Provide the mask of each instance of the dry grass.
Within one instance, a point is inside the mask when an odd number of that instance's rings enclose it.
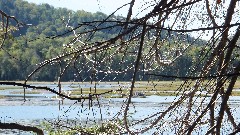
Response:
[[[158,81],[150,82],[144,81],[140,81],[135,83],[134,93],[135,92],[143,92],[146,96],[150,95],[169,96],[176,96],[178,92],[178,88],[182,85],[183,81]],[[130,90],[131,82],[97,82],[97,84],[105,85],[103,84],[110,85],[114,85],[108,88],[97,88],[95,93],[95,89],[93,87],[89,88],[82,88],[72,87],[72,95],[74,96],[78,96],[88,94],[98,94],[109,93],[107,94],[103,94],[107,96],[105,97],[110,97],[113,95],[120,95],[121,97],[121,94],[128,95]],[[240,96],[240,91],[235,90],[240,88],[240,80],[238,80],[235,85],[232,94],[232,96]],[[81,85],[86,85],[90,83],[88,82],[64,82],[61,84],[66,85],[76,84]],[[20,89],[23,87],[15,86],[0,86],[0,90],[13,89]],[[34,85],[38,84],[47,85],[52,84],[56,84],[56,82],[28,82],[28,84]],[[26,91],[26,94],[39,94],[42,92],[37,90],[35,91]],[[11,94],[23,94],[23,91],[18,91],[20,92],[15,92]],[[194,82],[188,82],[191,83],[189,86],[193,86]],[[203,84],[204,85],[208,83],[206,80]],[[227,88],[227,83],[225,88]],[[118,86],[113,86],[115,85],[120,85]]]
[[[23,89],[23,87],[19,86],[6,86],[2,85],[1,87],[0,85],[0,90],[4,90],[15,89]]]
[[[37,90],[34,90],[30,91],[25,91],[25,94],[41,94],[41,92]],[[24,94],[24,92],[22,91],[16,91],[12,92],[9,93],[13,94]]]

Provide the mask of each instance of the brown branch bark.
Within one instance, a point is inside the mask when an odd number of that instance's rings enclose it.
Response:
[[[133,134],[132,131],[130,131],[127,120],[127,116],[129,108],[130,102],[131,104],[131,99],[133,95],[133,91],[136,78],[140,62],[141,56],[142,56],[142,52],[144,41],[145,34],[146,30],[146,25],[143,25],[142,32],[142,34],[139,48],[137,57],[135,65],[134,73],[132,79],[132,83],[130,92],[126,107],[124,111],[124,124],[126,129],[128,133]]]
[[[223,99],[220,112],[219,111],[219,115],[216,127],[217,133],[218,134],[220,134],[221,124],[224,113],[222,113],[226,110],[227,102],[227,101],[232,91],[232,89],[234,85],[236,80],[233,79],[237,79],[238,76],[233,76],[233,77],[228,87],[228,89],[224,96],[223,94]],[[236,47],[236,43],[238,39],[240,36],[240,25],[237,29],[237,30],[233,38],[229,44],[228,43],[228,47],[226,55],[224,59],[223,64],[221,69],[220,74],[222,74],[226,73],[226,71],[228,67],[230,59],[232,55],[232,53],[235,47]],[[234,73],[238,73],[238,72],[240,69],[237,68],[240,68],[240,63],[236,68]]]
[[[219,115],[216,126],[216,134],[219,135],[220,135],[221,128],[222,118],[223,120],[224,111],[226,110],[227,104],[229,97],[231,94],[236,81],[238,77],[239,76],[236,76],[232,77],[231,81],[228,87],[223,100],[221,104],[221,109],[220,107]],[[240,63],[239,63],[234,72],[235,72],[235,73],[240,71]]]
[[[38,135],[44,135],[43,130],[36,127],[30,126],[26,126],[14,123],[1,123],[0,121],[0,129],[15,129],[25,131],[30,131],[34,132]]]

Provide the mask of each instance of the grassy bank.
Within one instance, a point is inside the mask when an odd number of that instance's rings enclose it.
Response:
[[[96,85],[96,91],[95,88],[94,82],[89,88],[81,88],[81,86],[91,84],[88,82],[62,82],[62,85],[70,85],[68,86],[72,89],[71,91],[71,95],[76,96],[85,95],[90,93],[91,94],[101,94],[105,96],[106,97],[124,97],[128,95],[131,88],[131,82],[97,82]],[[154,82],[141,81],[135,83],[134,92],[134,94],[139,93],[143,93],[147,96],[151,95],[168,96],[175,96],[186,92],[182,89],[180,89],[182,84],[183,84],[183,81],[157,81],[159,82],[154,81]],[[12,92],[11,94],[23,94],[23,90],[22,92],[23,87],[15,86],[8,86],[0,85],[0,90],[15,89],[15,90],[19,89],[19,91]],[[232,96],[240,96],[240,91],[237,90],[240,88],[240,80],[238,80],[235,85],[232,94]],[[57,82],[29,82],[26,84],[35,85],[43,85],[41,86],[53,84],[51,85],[57,85]],[[30,90],[32,91],[27,90],[25,94],[40,94],[46,92],[46,90]],[[110,87],[103,88],[99,87],[97,87],[101,85],[107,85]],[[192,87],[194,83],[189,81],[188,84],[189,87]],[[208,84],[209,82],[205,81],[207,82],[204,82],[203,86]],[[18,81],[19,83],[23,83],[23,81]],[[227,86],[228,85],[226,85],[225,90]],[[208,93],[211,94],[213,93]]]

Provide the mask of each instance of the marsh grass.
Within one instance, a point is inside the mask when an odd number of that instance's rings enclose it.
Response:
[[[63,85],[70,85],[71,90],[72,91],[71,95],[74,96],[79,96],[91,94],[101,94],[105,96],[103,97],[113,97],[111,98],[120,97],[125,97],[121,95],[129,95],[130,88],[131,86],[131,82],[97,82],[97,84],[105,85],[110,85],[110,87],[106,88],[98,88],[97,87],[96,92],[94,87],[88,88],[80,88],[78,87],[82,85],[87,85],[90,83],[88,82],[62,82]],[[134,92],[141,92],[145,94],[147,96],[153,95],[166,96],[175,96],[181,94],[181,90],[178,88],[182,85],[183,81],[148,81],[139,81],[135,83]],[[235,85],[232,94],[232,96],[240,96],[240,91],[236,91],[240,88],[240,80],[238,80]],[[22,90],[23,88],[24,87],[14,86],[6,86],[2,85],[1,87],[0,85],[0,90],[9,90],[13,89],[15,90],[17,89]],[[58,83],[54,82],[28,82],[28,84],[33,85],[39,84],[42,85],[47,85],[52,84],[56,85]],[[40,94],[46,92],[45,90],[34,90],[30,91],[26,91],[26,94]],[[14,91],[15,92],[11,92],[11,94],[23,94],[23,91]],[[189,81],[189,87],[193,87],[194,81]],[[202,83],[204,84],[202,85],[209,83],[206,81]],[[225,89],[227,88],[227,84],[226,83]],[[71,85],[75,84],[72,87]],[[79,85],[79,86],[75,86],[75,85]]]
[[[17,89],[23,89],[23,87],[19,86],[7,86],[1,85],[0,88],[0,90],[4,90]]]
[[[25,94],[41,94],[41,92],[36,90],[37,91],[25,91]],[[9,93],[13,94],[24,94],[24,92],[22,91],[14,91]]]
[[[178,91],[178,88],[182,85],[183,81],[164,81],[154,82],[140,81],[135,83],[134,92],[142,92],[146,95],[145,96],[157,95],[160,96],[175,96],[180,95],[183,93],[180,91]],[[92,87],[90,91],[90,88],[81,88],[73,87],[72,94],[72,95],[80,97],[79,96],[79,95],[96,94],[101,94],[105,95],[102,97],[109,98],[118,98],[127,97],[125,96],[129,95],[130,87],[131,82],[100,82],[103,84],[119,84],[119,86],[114,86],[107,88],[97,88],[95,93],[95,89],[93,88]],[[233,89],[232,96],[240,96],[240,91],[234,91]],[[239,89],[240,87],[240,80],[238,80],[235,85],[234,88],[235,89]],[[194,81],[189,81],[189,87],[191,87],[194,85]],[[121,87],[121,85],[126,85],[127,83],[129,87]],[[208,81],[203,82],[203,86],[204,85],[208,83]],[[206,96],[207,95],[201,94],[199,95],[204,96]],[[106,94],[102,94],[104,93],[108,93]]]
[[[73,95],[86,94],[99,94],[108,92],[112,90],[113,89],[108,88],[110,89],[103,89],[97,88],[96,91],[96,93],[94,89],[89,90],[91,89],[89,88],[82,88],[80,89],[73,89],[72,92]]]
[[[240,96],[240,91],[232,91],[231,96]]]

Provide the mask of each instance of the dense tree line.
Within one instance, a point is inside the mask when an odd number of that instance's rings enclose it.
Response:
[[[0,80],[23,80],[36,68],[38,63],[42,62],[47,59],[53,58],[68,50],[66,46],[65,50],[63,46],[71,41],[73,37],[69,32],[72,28],[76,28],[84,22],[104,20],[108,16],[100,12],[95,13],[91,13],[83,11],[76,11],[76,12],[63,8],[55,8],[47,4],[38,5],[20,0],[6,1],[0,0],[0,9],[10,15],[14,15],[23,25],[19,27],[19,30],[13,32],[14,38],[9,38],[0,52]],[[198,39],[192,46],[187,49],[187,51],[172,63],[157,71],[161,74],[183,76],[185,76],[190,68],[198,57],[200,48],[204,41]],[[44,81],[55,81],[59,75],[56,71],[62,66],[67,64],[67,59],[66,62],[57,63],[57,62],[42,68],[40,72],[32,77],[33,80]],[[105,39],[109,39],[120,32],[122,30],[115,27],[110,30],[103,30],[95,32],[94,36],[88,35],[84,41],[87,43],[94,43],[94,41],[100,41]],[[63,80],[68,81],[75,78],[74,68],[72,65],[66,72],[62,78]],[[119,56],[114,58],[114,62],[110,62],[114,65],[107,65],[114,71],[121,71],[119,64],[121,60],[121,56],[119,53]],[[100,72],[94,78],[98,80],[113,80],[116,74],[112,73],[107,76]],[[77,81],[86,81],[91,79],[93,72],[92,71],[82,73],[80,78],[76,78]],[[167,55],[178,55],[178,50],[173,50],[169,51],[169,48],[165,47],[166,51],[162,53],[164,60],[168,61]],[[118,78],[115,80],[130,80],[132,71],[128,70],[127,72],[121,75],[118,74]],[[79,59],[80,64],[77,66],[83,66],[87,70],[92,63],[80,58]],[[142,72],[139,73],[139,80],[147,80],[150,78],[144,77],[144,67],[148,65],[142,64]],[[97,71],[103,71],[106,65],[96,66]],[[112,20],[120,20],[123,18],[119,16],[114,16]],[[189,36],[188,36],[187,40],[195,41],[195,39]],[[111,23],[104,23],[103,29],[107,25],[111,26]],[[164,35],[169,33],[165,31],[161,35],[164,40]],[[92,29],[89,25],[83,30]],[[82,32],[81,28],[76,30],[76,32]],[[167,80],[173,78],[161,78]],[[174,38],[172,39],[172,44],[174,44]],[[186,36],[181,38],[186,40]],[[129,58],[129,62],[134,61]],[[15,25],[13,21],[11,25]],[[94,56],[99,58],[102,56]],[[103,25],[102,23],[97,25]],[[176,34],[175,32],[170,34]],[[183,44],[186,44],[183,40]]]
[[[93,14],[82,11],[75,12],[64,9],[55,9],[45,4],[39,6],[33,5],[29,6],[27,2],[18,0],[10,1],[0,3],[2,7],[0,11],[2,17],[1,42],[1,79],[10,80],[21,80],[26,78],[24,83],[2,81],[1,85],[15,85],[24,87],[24,98],[26,102],[25,88],[44,89],[56,94],[62,98],[76,101],[69,109],[78,107],[83,110],[88,103],[88,108],[98,106],[102,115],[101,107],[105,107],[106,103],[98,99],[109,93],[125,92],[125,84],[120,84],[115,88],[104,92],[96,86],[103,81],[130,81],[130,87],[127,86],[126,100],[122,103],[119,112],[109,119],[110,124],[103,133],[138,134],[150,132],[154,134],[218,134],[235,134],[240,132],[238,117],[232,114],[237,111],[234,104],[229,104],[230,99],[237,86],[237,80],[240,74],[239,51],[240,24],[238,22],[240,13],[239,2],[235,0],[224,1],[218,0],[214,1],[188,0],[165,0],[146,2],[142,3],[143,8],[137,12],[147,11],[143,17],[134,18],[132,14],[133,8],[138,1],[132,0],[126,4],[129,8],[126,18],[112,15],[108,16],[98,12]],[[164,98],[166,102],[162,105],[157,105],[161,108],[142,115],[139,120],[132,116],[136,113],[143,112],[142,107],[134,106],[139,104],[132,100],[135,96],[135,90],[139,90],[137,80],[152,80],[142,85],[150,85],[160,91],[156,86],[161,87],[165,84],[157,82],[157,80],[184,79],[179,87],[175,89],[176,98]],[[95,85],[90,87],[88,96],[82,96],[83,90],[81,88],[81,96],[76,98],[62,91],[61,87],[62,81],[86,81]],[[28,80],[51,81],[57,81],[58,92],[54,89],[27,85]],[[205,42],[191,37],[189,33],[196,34],[200,37],[209,36],[209,40]],[[66,122],[58,118],[58,122],[50,123],[55,127],[65,127]],[[76,122],[72,127],[67,126],[70,131],[79,126]],[[0,124],[6,129],[13,129],[4,123]],[[22,125],[15,125],[14,129],[23,129]],[[92,111],[95,117],[96,109],[84,109],[88,111]],[[82,120],[76,119],[85,129]],[[92,119],[86,120],[96,122],[97,116]],[[86,134],[81,128],[76,131]],[[15,15],[19,20],[14,18],[8,15]],[[8,27],[9,19],[13,20]],[[114,109],[116,102],[112,101]],[[87,127],[93,123],[86,123]],[[106,126],[102,125],[101,131]],[[150,99],[157,100],[151,96]],[[172,91],[163,91],[167,93]],[[77,102],[81,102],[81,106]],[[148,103],[144,107],[148,107]],[[35,13],[30,13],[35,10]],[[15,7],[17,5],[21,8]]]

